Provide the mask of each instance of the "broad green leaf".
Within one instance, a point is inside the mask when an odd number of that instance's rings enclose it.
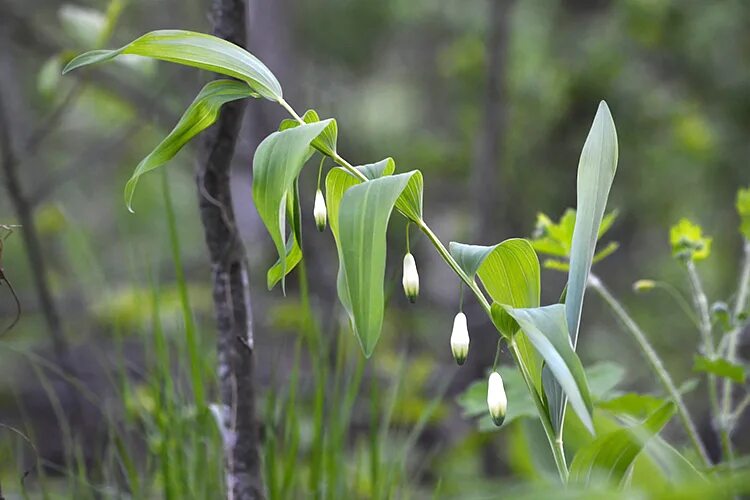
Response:
[[[154,150],[139,163],[127,183],[125,189],[125,199],[128,209],[132,211],[132,198],[139,179],[142,175],[163,165],[173,158],[193,137],[213,124],[218,117],[221,106],[229,102],[249,97],[252,90],[244,83],[231,80],[215,80],[205,85],[195,99],[187,109],[171,132],[158,144]]]
[[[703,356],[695,356],[693,370],[699,372],[704,372],[728,379],[739,384],[744,384],[746,377],[746,372],[744,367],[722,358],[714,359],[710,359]]]
[[[540,273],[538,259],[530,243],[523,239],[510,239],[493,246],[470,245],[454,242],[449,243],[449,251],[465,273],[473,279],[477,272],[485,288],[495,302],[516,307],[538,307],[540,302]],[[518,327],[514,320],[501,308],[494,308],[493,321],[501,334],[509,338],[515,336],[521,359],[529,372],[536,388],[540,390],[541,378],[541,360],[522,332],[517,334]]]
[[[294,184],[311,151],[310,144],[331,122],[327,120],[272,133],[261,142],[256,150],[253,161],[253,172],[252,193],[259,216],[268,230],[275,245],[279,256],[282,279],[282,289],[284,289],[284,278],[289,268],[286,262],[285,220],[287,211],[287,197],[293,195]]]
[[[703,232],[701,226],[693,223],[689,220],[684,218],[670,228],[670,242],[672,249],[672,255],[676,258],[694,260],[702,260],[708,257],[710,254],[712,238],[703,236]]]
[[[80,55],[70,61],[63,71],[63,74],[83,66],[108,61],[122,54],[132,54],[195,67],[236,78],[248,84],[256,94],[270,100],[277,101],[282,100],[282,90],[278,81],[271,71],[257,58],[237,45],[217,37],[201,33],[179,30],[161,30],[151,32],[116,50],[93,50]]]
[[[502,306],[516,321],[531,343],[544,360],[546,365],[562,388],[565,395],[571,402],[573,408],[586,428],[593,433],[592,406],[590,391],[582,365],[571,344],[566,321],[564,304],[554,304],[547,306],[534,308],[518,309],[508,306]],[[498,306],[494,303],[493,308]]]
[[[351,187],[360,183],[359,179],[343,168],[338,167],[330,170],[326,177],[326,203],[328,214],[328,221],[336,244],[339,260],[339,267],[337,275],[337,291],[339,299],[350,317],[352,313],[343,265],[338,227],[340,202],[345,192]],[[395,162],[391,157],[378,162],[354,167],[370,180],[390,175],[395,171]]]
[[[396,202],[417,172],[413,171],[407,173],[382,177],[350,187],[344,194],[339,207],[338,226],[342,261],[349,302],[352,325],[366,357],[371,356],[381,332],[384,310],[384,283],[386,256],[386,232],[389,219]]]
[[[571,248],[567,298],[565,304],[568,328],[574,348],[577,342],[578,332],[582,310],[584,294],[609,193],[616,172],[618,157],[617,136],[614,123],[607,104],[602,100],[583,148],[579,162],[577,178],[577,204],[574,229]]]
[[[332,157],[336,154],[337,140],[337,124],[335,120],[331,118],[329,126],[311,143],[314,148],[327,156]],[[307,123],[314,123],[320,121],[319,116],[315,110],[308,110],[302,117],[303,121]],[[279,127],[280,131],[299,126],[300,124],[297,120],[291,119],[283,119]]]
[[[619,485],[622,481],[633,462],[649,440],[658,433],[671,418],[675,411],[674,403],[667,403],[655,411],[641,424],[625,429],[621,429],[599,437],[589,444],[578,451],[571,465],[569,481],[577,483],[588,485],[594,480],[602,479],[614,485]]]

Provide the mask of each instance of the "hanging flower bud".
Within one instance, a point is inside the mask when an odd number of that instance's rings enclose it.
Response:
[[[498,426],[502,425],[505,418],[507,406],[507,400],[502,379],[499,373],[494,370],[490,375],[488,383],[488,390],[487,401],[490,414],[495,425]]]
[[[402,282],[405,294],[412,304],[416,301],[419,293],[419,278],[414,257],[411,253],[407,253],[404,258],[403,265],[403,277]]]
[[[463,312],[459,312],[454,319],[453,328],[450,340],[452,354],[458,365],[463,365],[467,357],[468,353],[470,340],[467,325],[467,318]]]
[[[322,232],[325,230],[327,218],[327,212],[324,198],[322,193],[319,188],[316,193],[313,213],[316,225],[319,231]]]

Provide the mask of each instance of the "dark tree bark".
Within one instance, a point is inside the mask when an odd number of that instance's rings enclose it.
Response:
[[[221,398],[220,414],[223,426],[227,497],[234,500],[256,499],[264,497],[258,441],[258,428],[255,416],[254,357],[248,270],[244,248],[235,223],[230,186],[230,167],[245,105],[241,100],[224,106],[215,125],[203,134],[197,176],[200,212],[212,267],[213,295],[218,332],[218,369]],[[214,0],[211,10],[213,34],[244,47],[246,37],[244,0]]]

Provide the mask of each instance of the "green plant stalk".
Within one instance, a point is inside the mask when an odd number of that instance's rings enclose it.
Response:
[[[711,466],[710,460],[693,421],[679,392],[666,368],[644,333],[620,303],[610,292],[601,280],[594,274],[589,275],[588,285],[596,291],[613,311],[625,328],[633,337],[666,391],[677,407],[677,413],[695,449],[705,466]]]
[[[708,300],[693,261],[687,259],[686,267],[694,302],[699,314],[704,353],[711,360],[715,359],[716,354],[708,303]],[[709,401],[712,416],[715,420],[715,425],[719,433],[722,452],[723,457],[731,462],[731,447],[728,429],[720,409],[717,388],[717,381],[715,375],[708,373],[707,377]]]
[[[738,318],[747,305],[748,295],[750,291],[750,241],[744,240],[743,250],[744,254],[743,264],[738,287],[738,292],[733,313],[734,328],[728,335],[727,356],[728,362],[735,363],[737,359],[737,350],[739,337],[742,331],[742,326],[738,322]],[[732,382],[725,379],[723,387],[721,411],[721,420],[729,427],[728,432],[731,433],[732,428],[736,419],[730,418],[732,411]],[[728,448],[730,453],[728,457],[730,463],[733,458],[733,451],[732,444],[730,439]]]
[[[562,438],[556,437],[540,396],[536,390],[526,369],[522,362],[514,342],[512,350],[515,363],[519,366],[528,389],[534,400],[552,452],[562,481],[567,482],[568,471],[564,455]],[[489,318],[492,319],[490,304],[474,279],[470,278],[461,268],[440,240],[424,221],[420,220],[416,224],[428,238],[446,263],[472,291]],[[334,153],[333,160],[355,176],[364,182],[368,181],[365,175],[360,172],[350,163],[338,154]],[[301,124],[307,123],[300,116],[284,99],[279,99],[279,104],[287,110],[291,116]]]

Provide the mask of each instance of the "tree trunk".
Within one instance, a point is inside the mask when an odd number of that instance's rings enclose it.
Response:
[[[213,295],[218,332],[218,369],[221,397],[220,416],[224,444],[227,498],[238,500],[264,498],[255,407],[253,340],[247,264],[243,245],[236,226],[230,189],[230,166],[239,132],[244,105],[243,101],[235,101],[224,106],[215,125],[203,134],[197,176],[200,212],[212,267]],[[246,37],[244,0],[214,0],[211,9],[214,35],[244,47]]]

